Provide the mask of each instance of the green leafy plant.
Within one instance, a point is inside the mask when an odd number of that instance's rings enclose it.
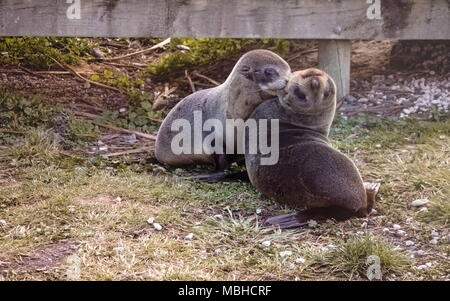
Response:
[[[59,106],[51,105],[42,101],[37,97],[29,97],[8,93],[10,92],[0,91],[0,128],[19,129],[17,130],[35,127],[48,123],[51,123],[52,116],[63,109]]]
[[[285,53],[289,51],[290,47],[290,42],[286,40],[282,40],[266,39],[262,40],[246,39],[229,39],[207,38],[198,39],[184,38],[177,38],[171,40],[171,48],[172,52],[167,54],[158,60],[150,64],[147,69],[149,74],[158,80],[165,80],[169,74],[184,72],[184,70],[219,59],[224,58],[229,55],[238,52],[252,48],[265,48],[273,50],[280,53]],[[180,49],[180,45],[184,46]]]
[[[87,56],[92,48],[92,43],[89,39],[69,38],[39,37],[28,37],[24,38],[0,38],[0,63],[7,64],[14,63],[21,63],[27,66],[38,68],[47,68],[56,64],[49,57],[53,58],[62,63],[71,65],[80,63],[80,57]]]

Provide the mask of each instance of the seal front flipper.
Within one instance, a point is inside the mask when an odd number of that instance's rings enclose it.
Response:
[[[214,173],[197,175],[189,177],[186,177],[186,179],[191,179],[209,183],[223,182],[223,181],[226,176],[225,172],[223,171],[212,172]]]
[[[222,154],[214,154],[213,157],[215,165],[215,172],[207,174],[196,175],[188,178],[193,179],[200,181],[207,182],[211,183],[220,182],[226,177],[225,170],[228,169],[231,163],[231,160],[229,156]]]
[[[243,171],[231,173],[226,173],[223,171],[216,172],[208,174],[198,175],[190,177],[187,178],[209,183],[228,182],[250,182],[247,171],[245,170]]]

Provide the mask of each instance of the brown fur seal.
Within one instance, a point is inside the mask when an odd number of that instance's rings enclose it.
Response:
[[[352,161],[342,153],[332,148],[327,137],[335,113],[336,101],[336,87],[333,80],[323,71],[316,69],[308,69],[303,71],[295,72],[287,86],[287,95],[282,96],[278,99],[268,101],[258,106],[250,117],[257,120],[266,119],[279,119],[279,158],[277,163],[273,165],[260,165],[262,153],[252,154],[245,153],[246,166],[250,180],[254,187],[270,198],[278,202],[298,208],[307,208],[307,210],[292,214],[268,218],[267,223],[285,228],[303,226],[310,220],[322,221],[328,218],[333,218],[341,220],[356,216],[364,216],[369,213],[373,205],[366,195],[366,190],[358,170]]]
[[[171,129],[175,120],[184,119],[192,125],[194,121],[194,111],[201,112],[203,123],[208,119],[218,119],[223,126],[226,119],[247,119],[256,107],[265,100],[273,98],[277,91],[285,88],[291,75],[290,67],[279,55],[267,50],[252,50],[241,57],[225,82],[219,86],[209,89],[198,91],[186,97],[173,108],[163,122],[157,135],[155,156],[159,162],[174,166],[181,166],[197,164],[210,164],[215,163],[218,170],[223,170],[228,166],[224,155],[218,155],[204,152],[194,153],[193,145],[188,153],[175,154],[172,150],[171,144],[178,131]],[[223,131],[218,141],[222,140],[224,149],[228,138]],[[201,131],[202,140],[213,131]],[[228,141],[234,143],[240,138],[234,137],[233,141]],[[190,137],[195,135],[193,126]]]

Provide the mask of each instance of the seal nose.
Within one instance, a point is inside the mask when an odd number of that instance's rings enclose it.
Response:
[[[273,68],[269,67],[264,69],[264,75],[269,78],[273,77],[274,76],[278,75],[278,72]]]

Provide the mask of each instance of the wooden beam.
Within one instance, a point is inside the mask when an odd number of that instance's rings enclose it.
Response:
[[[351,52],[351,42],[343,40],[323,40],[319,42],[319,68],[324,70],[334,79],[337,89],[336,93],[338,102],[350,92],[350,74]]]
[[[450,6],[448,0],[274,0],[124,0],[0,0],[0,36],[63,36],[98,37],[171,37],[183,36],[198,37],[279,38],[316,39],[332,39],[336,40],[359,39],[450,39]]]

